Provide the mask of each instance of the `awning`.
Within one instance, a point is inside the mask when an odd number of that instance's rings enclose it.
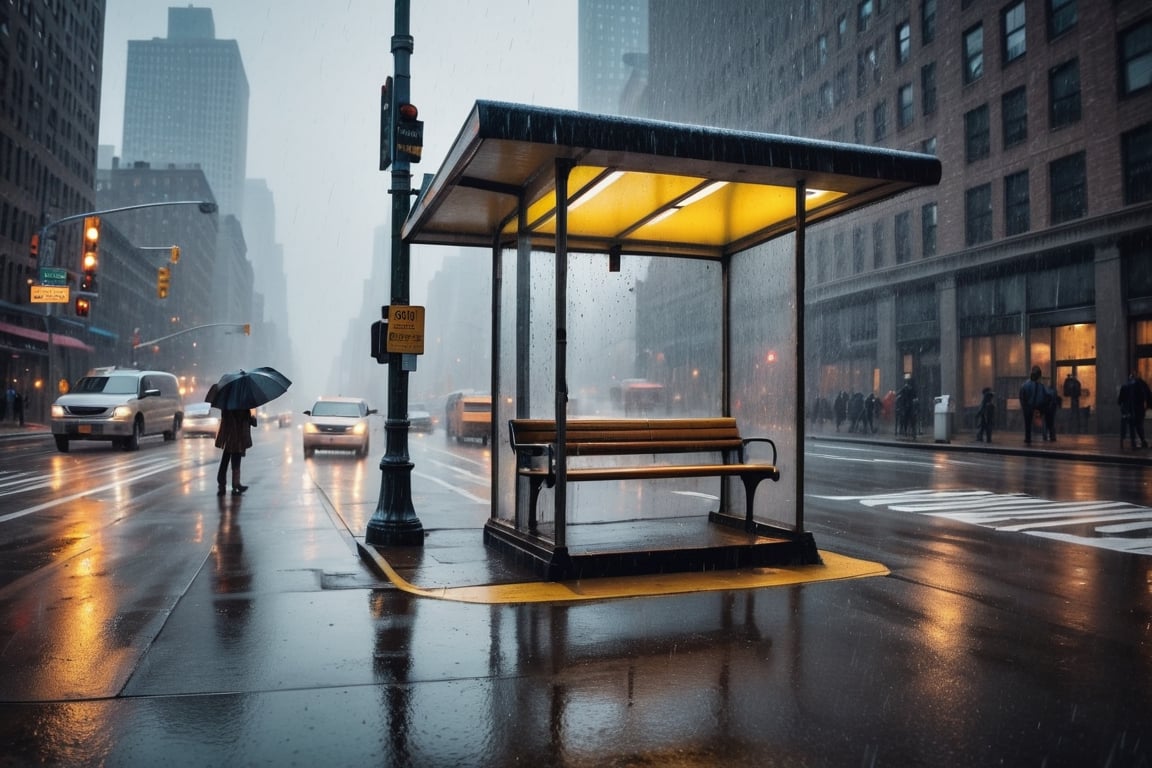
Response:
[[[46,346],[49,342],[49,336],[47,332],[6,323],[0,322],[0,332],[44,343]],[[95,352],[94,348],[80,340],[70,336],[58,333],[52,333],[51,340],[52,345],[77,349],[89,352]]]
[[[439,171],[424,186],[404,226],[403,237],[410,243],[475,246],[511,245],[517,238],[519,208],[524,207],[528,234],[535,250],[555,250],[557,160],[569,161],[567,247],[574,252],[614,252],[720,258],[794,230],[796,219],[796,189],[802,184],[806,192],[805,219],[809,225],[916,187],[939,183],[942,167],[937,157],[873,147],[478,100]]]

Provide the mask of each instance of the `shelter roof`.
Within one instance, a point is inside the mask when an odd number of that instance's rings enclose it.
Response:
[[[902,151],[776,135],[489,101],[477,101],[439,171],[426,179],[402,231],[409,243],[475,246],[512,245],[516,241],[521,208],[534,249],[550,251],[556,248],[558,160],[571,165],[568,180],[568,250],[582,252],[623,252],[719,258],[795,230],[797,186],[805,190],[806,223],[815,223],[914,188],[939,183],[942,168],[937,157]]]

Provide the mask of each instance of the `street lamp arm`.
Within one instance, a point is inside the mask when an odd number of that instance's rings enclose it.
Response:
[[[222,323],[212,323],[200,325],[177,331],[151,340],[138,342],[133,344],[133,349],[156,344],[192,332],[213,327],[229,327],[242,330],[248,335],[251,324],[243,323]]]
[[[50,229],[62,224],[92,216],[103,216],[122,212],[167,206],[197,205],[201,213],[209,214],[217,212],[218,206],[214,201],[198,200],[183,200],[181,201],[165,201],[146,203],[92,211],[65,216],[43,224],[40,230],[41,236]]]

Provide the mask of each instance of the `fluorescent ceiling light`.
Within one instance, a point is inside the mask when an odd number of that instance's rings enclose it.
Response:
[[[570,212],[594,198],[618,180],[624,175],[624,171],[615,171],[610,173],[584,192],[579,193],[577,197],[569,202],[568,209]]]
[[[730,182],[724,181],[715,181],[700,189],[688,197],[676,204],[675,208],[682,208],[702,200],[716,192],[728,184]]]

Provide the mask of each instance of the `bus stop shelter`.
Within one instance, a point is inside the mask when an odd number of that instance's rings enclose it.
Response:
[[[532,565],[549,578],[818,562],[819,555],[803,515],[805,237],[807,228],[916,187],[938,183],[942,166],[933,156],[800,138],[478,100],[436,175],[426,177],[401,234],[407,243],[485,248],[492,258],[492,507],[484,542]],[[736,418],[744,435],[767,434],[776,442],[781,479],[756,493],[754,521],[747,520],[741,483],[721,479],[568,484],[567,463],[581,461],[560,451],[542,519],[527,519],[508,432],[510,418],[552,419],[562,439],[568,424],[583,418],[614,418],[599,372],[617,363],[631,383],[642,365],[667,379],[668,412]]]

